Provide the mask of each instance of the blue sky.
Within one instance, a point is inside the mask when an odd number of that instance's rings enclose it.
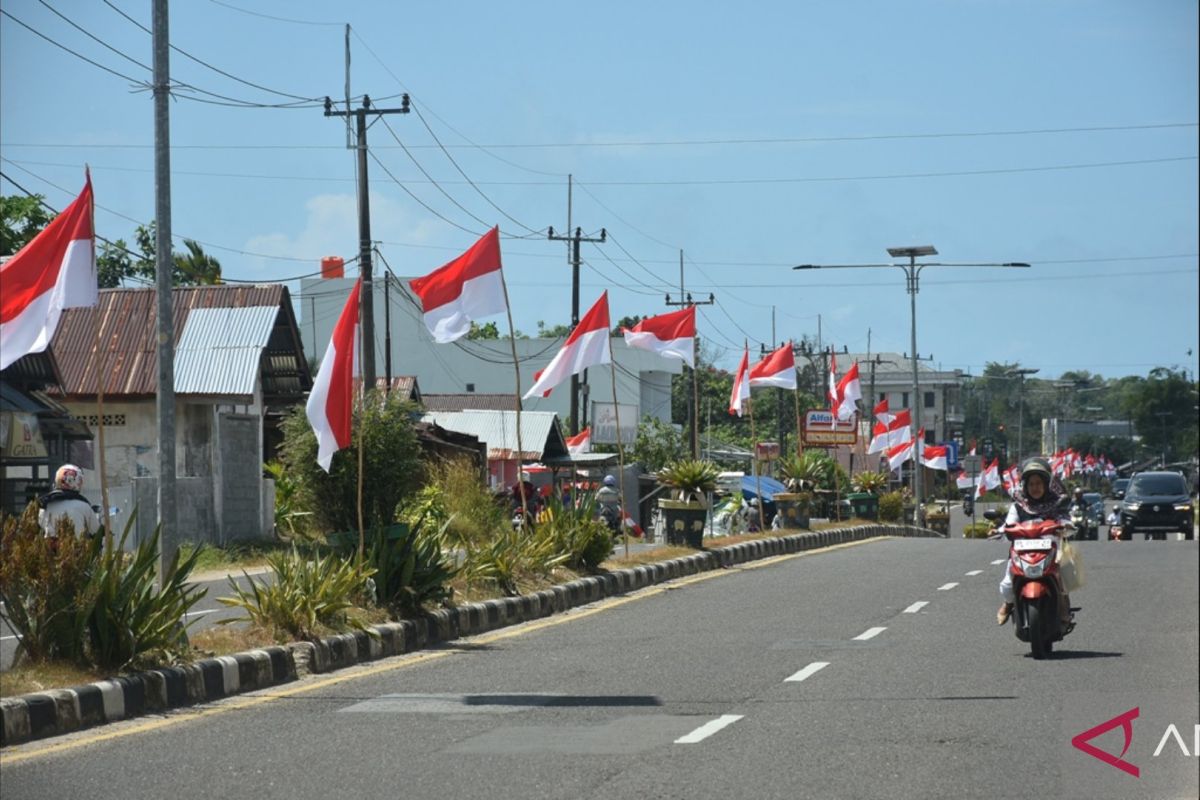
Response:
[[[583,309],[608,287],[613,315],[661,313],[665,291],[678,295],[680,249],[684,251],[687,290],[719,301],[703,309],[699,327],[723,366],[732,366],[741,342],[762,343],[782,339],[821,332],[839,349],[872,350],[910,351],[908,299],[900,269],[792,272],[793,263],[885,263],[887,247],[935,244],[943,262],[1028,261],[1033,269],[928,268],[918,298],[918,349],[942,366],[979,372],[987,360],[1016,361],[1051,375],[1076,367],[1107,375],[1144,374],[1156,364],[1198,368],[1198,4],[1188,1],[698,3],[344,3],[190,0],[171,6],[172,44],[245,81],[303,99],[344,94],[344,24],[351,24],[351,94],[382,98],[407,90],[422,115],[390,116],[370,129],[372,234],[396,274],[419,275],[445,263],[493,223],[509,236],[502,244],[517,328],[528,332],[570,319],[570,273],[564,245],[544,240],[545,227],[567,228],[567,174],[574,174],[573,221],[591,235],[606,227],[609,243],[584,246]],[[135,222],[153,217],[153,119],[150,93],[50,44],[14,20],[131,79],[148,80],[151,38],[113,8],[149,27],[150,1],[3,0],[0,25],[0,169],[60,209],[80,187],[84,162],[93,167],[99,234],[130,240]],[[171,105],[173,232],[202,241],[232,279],[276,281],[314,272],[321,256],[357,253],[354,166],[342,123],[314,107],[287,109],[214,105],[189,88]],[[260,105],[293,100],[230,80],[175,52],[172,77],[201,90]],[[127,56],[107,49],[51,10]]]

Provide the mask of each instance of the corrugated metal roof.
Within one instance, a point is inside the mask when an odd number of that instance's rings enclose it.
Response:
[[[65,309],[51,346],[61,374],[63,395],[80,398],[96,396],[101,380],[101,354],[105,358],[103,386],[107,396],[154,396],[157,386],[157,360],[155,346],[157,325],[155,289],[101,289],[98,307]],[[289,293],[282,284],[230,285],[175,288],[173,294],[175,344],[177,348],[188,316],[195,309],[220,308],[275,307],[279,311],[262,366],[265,397],[299,401],[311,386],[312,379],[300,342]],[[108,347],[97,347],[98,340]]]
[[[263,351],[266,347],[279,310],[278,305],[242,308],[205,308],[192,310],[188,316],[176,351],[175,362],[175,391],[180,394],[253,396]]]
[[[516,429],[516,412],[497,410],[465,410],[456,412],[430,411],[423,415],[422,421],[435,423],[445,429],[475,436],[486,444],[489,459],[514,458],[517,452]],[[557,415],[553,412],[541,412],[530,411],[521,413],[523,459],[538,459],[568,455]]]
[[[495,410],[515,411],[517,407],[517,398],[515,394],[493,393],[454,393],[452,394],[425,394],[423,397],[425,409],[432,411]]]

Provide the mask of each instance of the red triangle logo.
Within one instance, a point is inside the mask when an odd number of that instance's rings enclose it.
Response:
[[[1078,749],[1102,761],[1131,775],[1136,778],[1140,777],[1140,768],[1122,759],[1131,744],[1133,732],[1131,722],[1139,716],[1140,707],[1136,707],[1077,735],[1071,740],[1071,744]],[[1091,740],[1119,726],[1123,729],[1125,740],[1126,741],[1119,757],[1101,750],[1090,743]]]

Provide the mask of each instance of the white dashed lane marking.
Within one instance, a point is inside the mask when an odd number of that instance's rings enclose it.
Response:
[[[805,680],[818,672],[822,669],[829,665],[830,662],[822,662],[818,661],[810,664],[786,679],[785,682],[800,682]]]
[[[949,582],[939,587],[937,591],[947,591],[957,586],[959,584],[956,582]]]
[[[902,613],[913,614],[919,612],[924,606],[928,605],[928,601],[917,601],[905,609]]]
[[[998,565],[1003,564],[1008,560],[1006,559],[999,559],[989,562],[993,565]]]
[[[875,637],[876,636],[886,630],[886,627],[872,627],[858,636],[854,637],[854,641],[865,641]]]
[[[967,576],[975,576],[981,574],[984,570],[980,570],[975,570],[969,571],[964,574]]]
[[[726,727],[743,718],[743,715],[722,715],[722,716],[703,725],[689,733],[675,740],[676,744],[695,744],[711,736]]]

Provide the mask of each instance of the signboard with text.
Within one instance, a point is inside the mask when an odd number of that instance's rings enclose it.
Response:
[[[591,433],[591,443],[596,444],[617,444],[617,412],[619,412],[621,443],[629,447],[636,439],[639,420],[637,405],[623,404],[615,408],[612,403],[592,401]]]
[[[831,412],[826,410],[809,410],[805,416],[803,428],[803,439],[806,446],[827,447],[837,445],[854,445],[857,441],[857,426],[854,418],[843,421],[836,420]]]

